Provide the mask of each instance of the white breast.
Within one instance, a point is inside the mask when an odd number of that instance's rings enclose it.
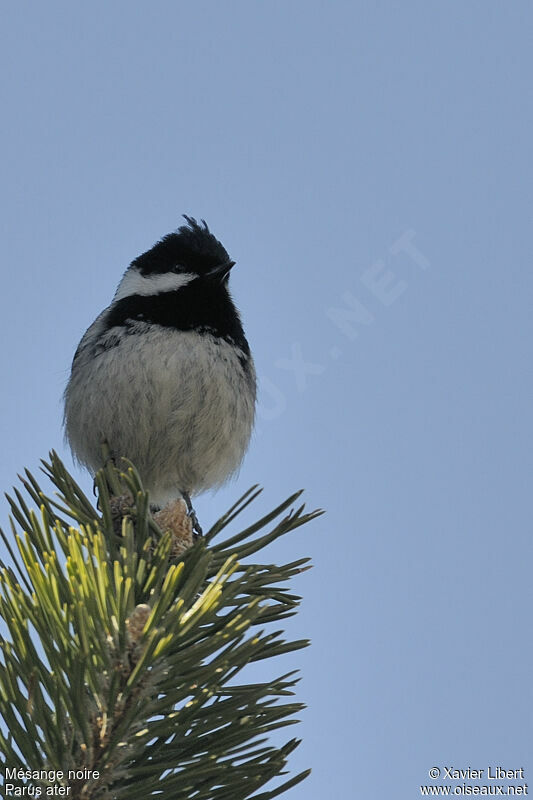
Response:
[[[151,496],[151,501],[160,505],[178,495],[180,490],[194,493],[222,484],[238,469],[249,442],[254,417],[255,395],[255,376],[251,359],[249,370],[244,370],[239,359],[242,352],[218,337],[139,323],[136,334],[125,334],[123,329],[110,329],[108,338],[121,332],[120,343],[94,357],[85,347],[76,361],[66,394],[65,413],[66,433],[74,454],[94,472],[101,464],[101,441],[107,440],[114,454],[127,456],[136,465]]]

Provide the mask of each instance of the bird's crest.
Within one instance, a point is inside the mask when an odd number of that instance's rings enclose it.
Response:
[[[198,222],[194,217],[183,214],[187,224],[179,227],[176,231],[166,235],[149,250],[134,260],[131,266],[139,268],[142,274],[165,272],[175,264],[181,264],[185,270],[192,270],[198,273],[203,273],[216,266],[229,261],[229,256],[226,250],[219,240],[212,233],[204,219]]]

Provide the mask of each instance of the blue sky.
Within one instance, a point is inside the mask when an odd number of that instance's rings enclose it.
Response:
[[[256,434],[237,482],[197,501],[203,526],[220,515],[251,483],[266,487],[254,516],[303,486],[310,507],[325,507],[328,515],[271,547],[271,560],[288,561],[310,554],[316,566],[294,586],[305,596],[301,612],[289,625],[291,636],[313,638],[311,649],[285,659],[279,670],[302,667],[298,696],[309,704],[298,731],[304,742],[292,758],[293,770],[313,767],[312,776],[289,795],[296,800],[317,800],[333,790],[338,797],[413,798],[433,766],[520,768],[532,783],[531,507],[531,225],[532,211],[531,4],[524,2],[320,2],[314,1],[50,3],[8,5],[2,9],[2,277],[2,489],[9,489],[24,466],[33,470],[52,447],[71,461],[61,439],[61,398],[75,346],[89,323],[109,301],[127,263],[179,224],[182,212],[206,219],[237,263],[231,283],[256,358],[261,390]]]

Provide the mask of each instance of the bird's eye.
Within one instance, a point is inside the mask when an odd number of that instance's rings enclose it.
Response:
[[[179,264],[177,264],[173,266],[171,271],[175,273],[180,273],[182,270],[182,266]]]

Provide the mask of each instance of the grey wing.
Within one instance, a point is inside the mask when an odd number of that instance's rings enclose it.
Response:
[[[80,341],[74,355],[72,363],[72,369],[83,360],[83,356],[93,356],[102,335],[106,331],[105,319],[109,311],[109,307],[102,311],[87,330]]]

